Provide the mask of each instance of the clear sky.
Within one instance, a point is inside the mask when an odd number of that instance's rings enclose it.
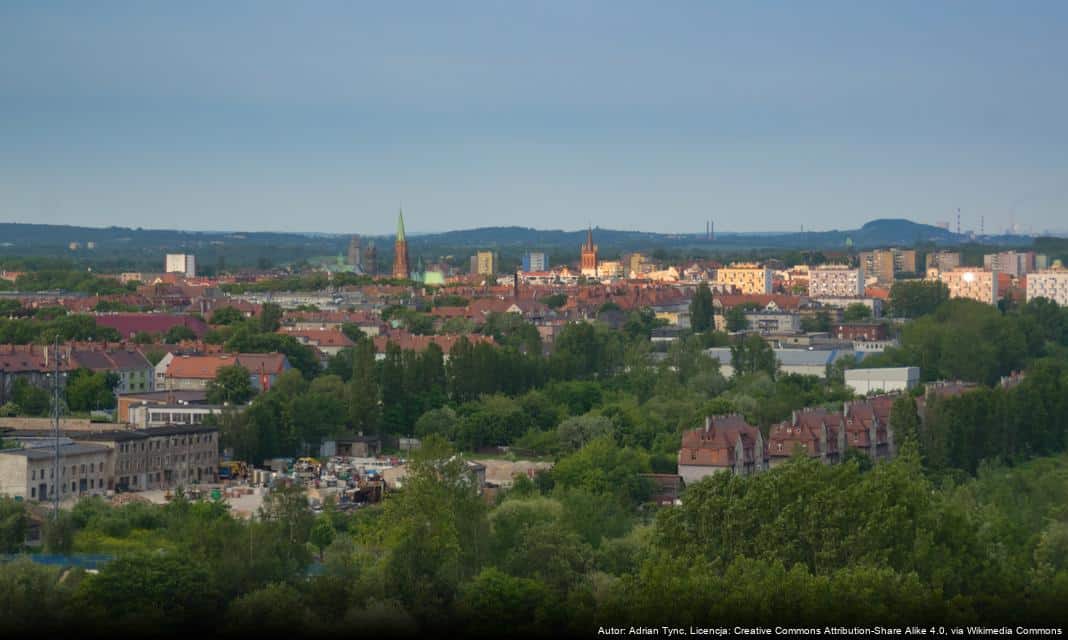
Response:
[[[875,217],[905,217],[928,223],[952,219],[959,206],[964,228],[1004,229],[1013,218],[1025,230],[1068,229],[1068,1],[690,2],[540,2],[94,1],[1,0],[0,5],[0,221],[177,228],[391,233],[399,203],[412,233],[501,224],[573,229],[590,224],[611,228],[698,232],[710,217],[718,230],[849,229]]]

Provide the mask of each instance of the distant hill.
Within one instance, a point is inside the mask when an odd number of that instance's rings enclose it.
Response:
[[[0,256],[28,256],[68,258],[89,264],[101,264],[113,268],[138,267],[149,268],[160,263],[165,252],[195,252],[200,265],[280,264],[317,256],[334,256],[345,252],[349,236],[344,234],[257,232],[212,232],[114,227],[101,228],[59,225],[0,223]],[[637,250],[670,249],[691,249],[695,252],[734,252],[753,249],[843,249],[850,245],[858,249],[897,245],[908,246],[926,242],[946,247],[972,241],[967,237],[941,228],[901,219],[876,219],[857,229],[793,233],[719,232],[711,242],[699,234],[674,234],[594,228],[594,242],[606,253]],[[497,249],[514,255],[526,249],[575,253],[585,240],[586,230],[544,230],[513,226],[469,229],[427,234],[410,233],[409,240],[413,254],[433,255],[464,254],[477,249]],[[365,240],[377,243],[380,261],[392,253],[392,236],[364,236]],[[986,241],[1003,245],[1029,246],[1033,239],[1023,236],[1001,236]],[[69,249],[70,243],[78,243],[78,249]],[[91,241],[96,247],[90,251],[87,246]]]

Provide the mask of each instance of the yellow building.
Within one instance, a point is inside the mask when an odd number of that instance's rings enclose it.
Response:
[[[743,294],[772,294],[772,269],[755,264],[743,263],[717,269],[715,283],[722,287],[730,287],[736,289]]]
[[[477,273],[480,275],[495,275],[498,270],[498,257],[496,253],[491,251],[479,251],[477,254]]]

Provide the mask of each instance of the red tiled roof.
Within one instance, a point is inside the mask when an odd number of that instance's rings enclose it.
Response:
[[[187,315],[145,313],[141,314],[129,313],[117,313],[115,314],[100,314],[93,316],[96,323],[101,326],[114,328],[124,338],[129,338],[140,332],[145,332],[151,334],[161,334],[165,333],[175,326],[184,326],[190,328],[199,339],[207,332],[209,328],[206,322],[196,317]]]
[[[736,464],[736,443],[741,439],[745,464],[756,463],[766,457],[766,448],[757,446],[762,440],[759,430],[745,421],[744,417],[736,414],[706,418],[706,427],[684,432],[678,459],[679,465],[730,467]]]

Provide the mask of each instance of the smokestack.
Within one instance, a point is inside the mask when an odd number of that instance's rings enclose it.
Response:
[[[708,433],[710,430],[712,422],[712,420],[711,416],[706,416],[705,421],[705,433]]]

